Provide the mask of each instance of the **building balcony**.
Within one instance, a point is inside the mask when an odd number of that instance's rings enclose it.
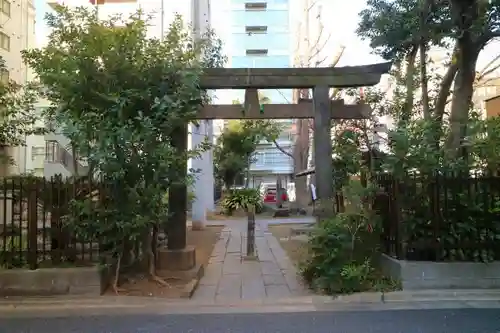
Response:
[[[88,166],[79,159],[75,161],[72,154],[63,146],[57,141],[51,140],[53,141],[46,141],[44,168],[44,176],[47,178],[60,174],[65,177],[69,177],[76,174],[83,175],[88,174]]]
[[[231,26],[275,26],[285,28],[289,28],[290,17],[289,12],[286,8],[285,10],[257,10],[253,11],[243,10],[233,10],[231,13]]]
[[[230,45],[232,50],[236,51],[245,50],[260,49],[264,49],[281,50],[285,52],[290,52],[290,33],[271,33],[259,34],[237,33],[232,33]]]
[[[255,173],[270,174],[289,174],[293,173],[293,164],[288,165],[264,164],[252,164],[250,168],[250,173],[255,174]]]

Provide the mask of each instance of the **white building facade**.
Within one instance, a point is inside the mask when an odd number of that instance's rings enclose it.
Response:
[[[6,63],[6,71],[0,74],[3,80],[9,79],[21,84],[23,84],[32,79],[32,74],[28,67],[22,60],[21,51],[35,46],[35,8],[32,0],[0,0],[0,55]],[[26,173],[28,170],[26,161],[29,160],[29,149],[24,146],[19,147],[5,147],[6,153],[16,162],[12,165],[2,165],[0,168],[0,176],[12,175]],[[38,139],[35,137],[26,137],[25,140],[30,143]]]

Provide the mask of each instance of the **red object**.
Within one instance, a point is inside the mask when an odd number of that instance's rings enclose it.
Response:
[[[276,195],[274,194],[266,194],[264,198],[264,202],[268,203],[272,203],[276,202]]]
[[[288,200],[287,194],[286,193],[282,193],[281,198],[282,201],[285,202]]]

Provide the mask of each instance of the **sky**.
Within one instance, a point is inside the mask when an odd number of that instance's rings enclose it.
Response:
[[[323,16],[328,18],[323,21],[325,31],[331,36],[324,52],[333,56],[343,44],[346,48],[339,65],[360,65],[383,61],[377,56],[373,54],[367,42],[360,39],[355,33],[359,21],[358,14],[366,5],[366,0],[323,0]],[[229,0],[212,0],[212,25],[222,40],[227,38],[227,20],[227,11],[229,7]],[[36,34],[38,46],[44,45],[48,31],[43,18],[46,12],[51,10],[46,1],[42,0],[35,0],[36,12]],[[164,0],[165,12],[171,16],[176,11],[184,14],[189,11],[190,0]],[[500,48],[500,42],[489,44],[481,54],[479,61],[478,70],[495,56]],[[132,12],[137,6],[132,3],[127,4],[111,4],[105,5],[102,11],[117,11]],[[154,11],[159,12],[161,4],[160,0],[141,0],[141,6],[147,11]],[[88,4],[86,0],[64,0],[69,5]]]

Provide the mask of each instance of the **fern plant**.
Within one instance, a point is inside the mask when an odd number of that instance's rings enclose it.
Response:
[[[242,209],[246,211],[252,206],[255,207],[255,211],[258,213],[262,211],[263,205],[262,199],[258,190],[254,189],[244,188],[246,189],[232,189],[228,194],[223,200],[222,205],[223,210],[226,215],[232,215],[233,212],[239,209]]]

